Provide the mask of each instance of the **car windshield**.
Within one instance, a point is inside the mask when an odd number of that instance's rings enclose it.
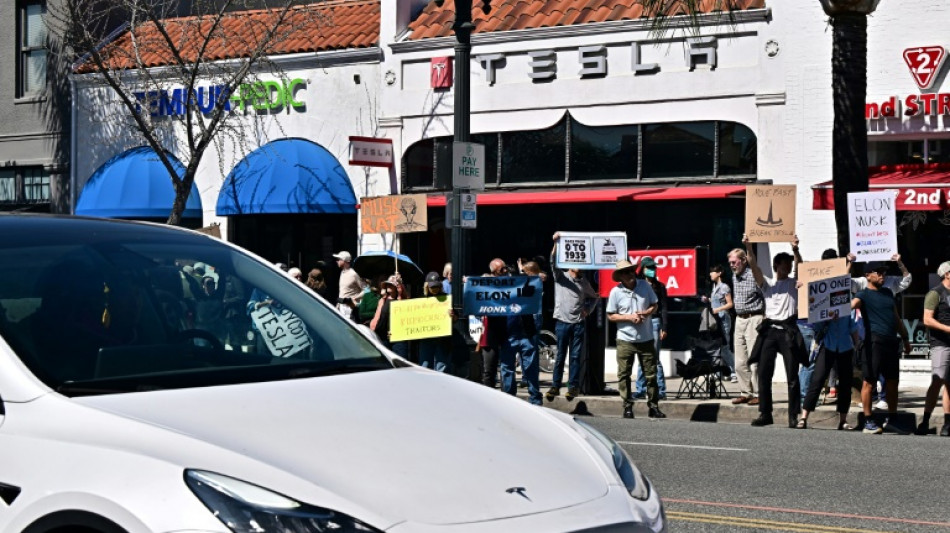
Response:
[[[103,226],[106,231],[37,232],[15,238],[0,236],[0,333],[27,367],[48,386],[66,395],[86,395],[281,380],[394,367],[388,358],[335,311],[302,286],[249,255],[205,235],[135,224],[81,221],[76,223]]]

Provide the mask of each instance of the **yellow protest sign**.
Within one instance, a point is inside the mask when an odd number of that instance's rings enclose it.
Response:
[[[451,298],[448,294],[431,297],[392,301],[390,305],[390,342],[447,336],[451,335],[451,318],[449,312],[451,308]]]

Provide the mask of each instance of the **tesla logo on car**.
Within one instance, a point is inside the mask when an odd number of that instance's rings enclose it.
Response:
[[[532,500],[527,496],[526,492],[526,488],[522,487],[514,487],[506,489],[506,493],[511,494],[517,494],[529,501]]]
[[[945,48],[938,46],[930,46],[926,47],[921,47],[911,48],[904,50],[903,55],[905,61],[918,87],[923,90],[928,89],[932,86],[938,74],[946,56]]]

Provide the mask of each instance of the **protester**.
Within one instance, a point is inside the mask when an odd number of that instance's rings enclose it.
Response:
[[[542,405],[542,395],[540,391],[538,349],[538,334],[541,328],[541,312],[534,314],[511,315],[507,317],[508,342],[502,349],[502,353],[511,352],[500,359],[514,361],[519,353],[520,355],[522,368],[522,376],[528,390],[529,402],[536,405]],[[522,265],[519,260],[519,269],[522,274],[529,276],[538,276],[541,272],[540,267],[536,262],[530,261]]]
[[[739,396],[732,401],[733,404],[747,403],[756,406],[760,400],[754,396],[757,386],[757,365],[749,363],[750,353],[758,338],[758,329],[764,318],[764,300],[751,271],[746,251],[737,248],[728,253],[728,261],[733,274],[734,307],[736,315],[734,342],[735,354],[735,369],[738,376]]]
[[[660,357],[662,340],[666,338],[667,334],[668,314],[667,293],[666,286],[657,277],[657,264],[652,257],[646,256],[640,260],[640,277],[648,282],[658,298],[658,310],[652,317],[651,322],[657,357],[657,380],[659,391],[659,398],[662,400],[666,398],[666,389],[665,374]],[[638,399],[645,399],[645,380],[642,366],[638,371],[635,396]]]
[[[940,432],[940,436],[950,436],[950,395],[945,388],[950,378],[950,260],[939,265],[936,272],[940,282],[927,293],[924,300],[923,322],[929,333],[930,356],[932,368],[932,379],[926,395],[923,417],[915,433],[925,436],[929,430],[929,421],[936,404],[936,400],[941,388],[944,387],[942,408],[944,415],[944,422]]]
[[[580,394],[580,362],[585,332],[585,320],[589,312],[588,301],[599,299],[599,294],[595,291],[579,269],[569,269],[565,272],[555,266],[556,260],[555,256],[560,235],[556,232],[553,237],[555,243],[550,255],[550,260],[554,286],[554,307],[555,333],[557,340],[557,354],[552,377],[552,387],[546,392],[546,399],[550,402],[559,395],[562,382],[565,359],[569,349],[570,355],[568,378],[568,389],[564,398],[570,401]]]
[[[809,323],[806,316],[798,319],[798,326],[804,340],[805,346],[809,353],[809,359],[807,364],[802,364],[799,374],[799,380],[802,397],[805,397],[810,386],[815,370],[816,363],[815,358],[818,352],[817,348],[813,349],[813,346],[817,346],[814,324]],[[835,386],[837,374],[835,365],[831,365],[829,376],[830,390],[828,395],[828,399],[837,399],[837,390]],[[837,258],[837,251],[833,249],[826,249],[821,256],[822,261],[833,259]]]
[[[504,361],[500,361],[503,357],[502,350],[508,343],[507,316],[486,316],[483,321],[484,329],[481,339],[481,351],[483,359],[483,376],[482,381],[484,385],[494,388],[497,380],[500,366],[501,366],[501,385],[502,391],[514,395],[517,390],[515,382],[515,361],[504,356]],[[494,277],[509,276],[509,271],[507,265],[501,258],[495,258],[490,263],[488,276]]]
[[[308,277],[306,281],[306,285],[317,294],[325,299],[328,297],[328,287],[324,275],[324,265],[318,263],[318,266],[312,268],[308,274]]]
[[[337,260],[337,264],[341,271],[339,283],[338,299],[337,304],[338,309],[342,315],[352,320],[357,321],[356,310],[365,285],[363,281],[357,273],[351,268],[352,256],[348,251],[342,251],[332,256]]]
[[[451,262],[446,262],[443,268],[442,274],[443,278],[442,282],[443,292],[448,295],[451,295],[452,291],[451,287],[452,279],[452,266]]]
[[[606,311],[609,320],[617,325],[616,347],[620,396],[623,402],[622,417],[627,418],[634,418],[632,397],[630,387],[631,376],[634,357],[639,357],[640,366],[644,368],[647,392],[649,418],[665,418],[658,405],[659,399],[656,364],[657,356],[650,317],[657,309],[657,296],[647,282],[638,280],[636,276],[636,266],[625,259],[617,262],[611,279],[620,284],[613,288],[609,294]]]
[[[837,370],[837,375],[849,378],[853,373],[853,350],[858,341],[858,326],[853,312],[825,321],[812,324],[818,349],[814,364],[814,372],[806,393],[801,417],[796,427],[806,430],[810,413],[815,410],[825,380],[833,368]],[[837,430],[850,430],[855,429],[846,422],[851,402],[851,384],[844,384],[836,398],[836,410],[839,416]]]
[[[762,292],[765,305],[765,316],[750,359],[758,363],[759,415],[750,425],[758,427],[772,424],[772,382],[777,354],[781,353],[784,361],[788,387],[788,426],[796,428],[801,407],[801,392],[798,380],[799,363],[808,361],[803,339],[797,325],[797,280],[791,276],[793,256],[782,251],[773,258],[774,279],[765,277],[757,263],[754,247],[744,234],[743,241],[747,249],[749,263],[756,285]],[[801,258],[798,252],[798,240],[796,236],[792,248],[795,255],[795,262],[800,264]]]
[[[734,383],[738,382],[738,378],[735,372],[735,359],[730,346],[732,335],[732,320],[729,311],[734,307],[731,287],[722,279],[723,267],[719,263],[710,267],[709,275],[712,285],[710,297],[702,296],[702,302],[710,304],[712,313],[716,316],[719,326],[719,331],[722,338],[722,346],[720,350],[720,355],[724,364],[730,369],[731,375],[723,377]]]
[[[439,372],[451,373],[451,337],[435,337],[422,339],[418,341],[419,362],[422,367],[431,368]],[[425,297],[437,297],[443,295],[442,280],[438,273],[433,271],[426,275],[423,289]]]
[[[367,290],[364,291],[357,308],[358,323],[363,324],[368,326],[374,317],[381,297],[382,289],[382,284],[389,276],[382,274],[367,283]]]
[[[858,292],[852,300],[852,309],[860,309],[866,330],[864,341],[863,366],[862,405],[866,419],[864,433],[879,434],[888,426],[892,416],[896,413],[899,376],[900,341],[898,331],[903,342],[905,352],[909,353],[911,348],[906,329],[899,317],[893,291],[883,286],[888,266],[885,262],[868,262],[865,267],[865,276],[867,280],[867,288]],[[882,428],[871,416],[871,399],[873,390],[879,375],[883,375],[885,379],[885,394],[888,416]]]
[[[290,277],[298,281],[302,281],[302,272],[299,268],[295,267],[290,267],[287,272]]]
[[[381,342],[392,351],[404,358],[408,359],[409,355],[408,344],[405,340],[394,342],[390,340],[390,306],[392,301],[403,299],[400,287],[402,283],[401,277],[396,273],[381,282],[381,293],[375,316],[371,321],[369,327],[374,331]]]

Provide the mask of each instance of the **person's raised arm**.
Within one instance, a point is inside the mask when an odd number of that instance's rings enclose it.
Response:
[[[796,234],[792,243],[792,250],[794,258],[794,268],[791,277],[797,279],[799,270],[800,264],[804,262],[800,253],[799,248],[799,238]]]
[[[760,267],[758,266],[757,259],[755,252],[755,245],[750,242],[747,235],[743,235],[743,239],[742,241],[746,249],[748,265],[752,272],[757,286],[761,288],[765,283],[765,279]]]

